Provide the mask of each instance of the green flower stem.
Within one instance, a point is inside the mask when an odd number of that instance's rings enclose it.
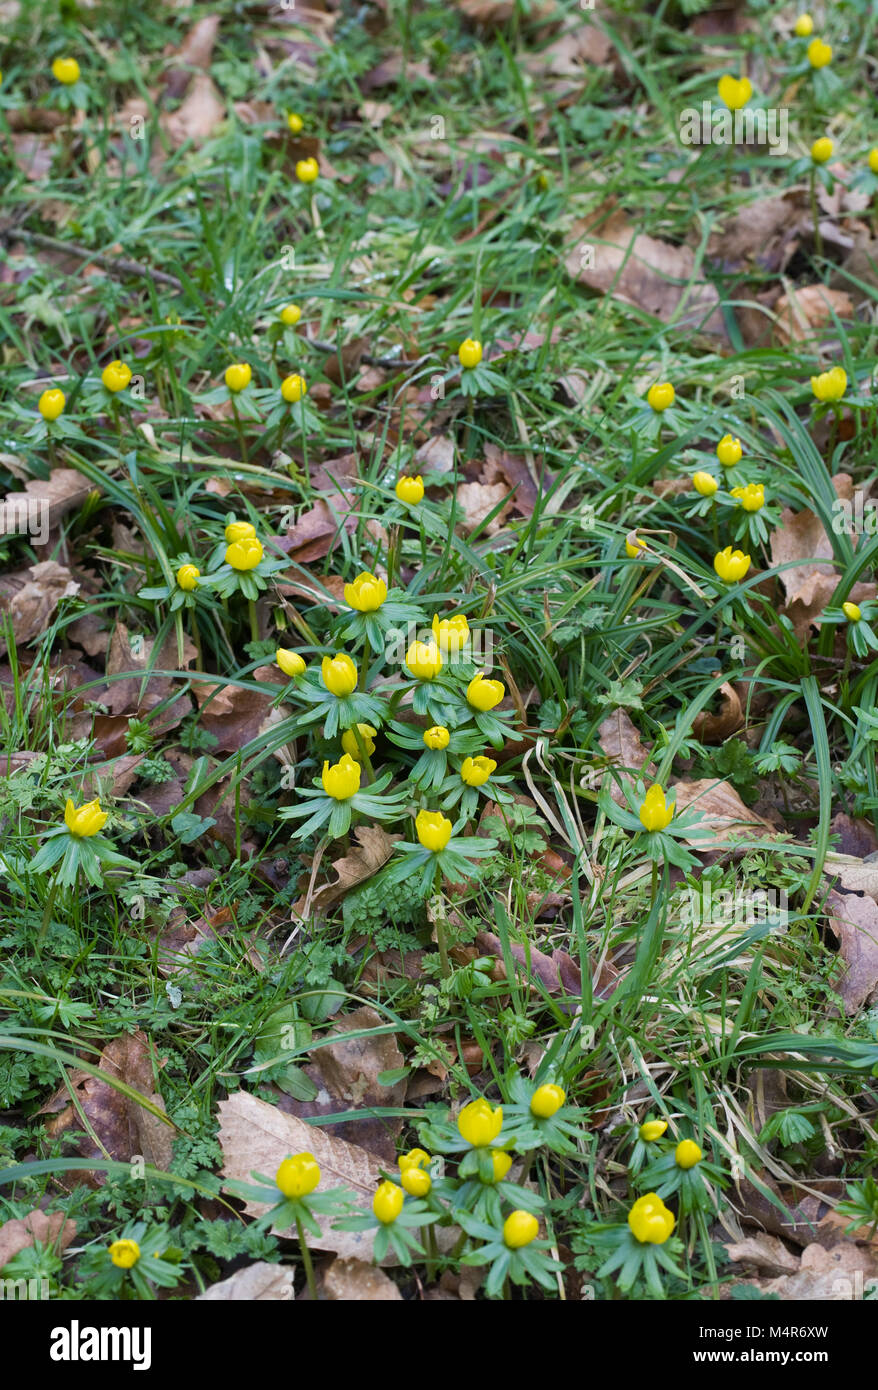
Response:
[[[441,974],[446,980],[451,974],[451,968],[448,955],[445,928],[444,905],[442,899],[442,874],[440,866],[437,862],[434,892],[439,901],[435,921],[437,944],[439,949]]]
[[[810,174],[810,200],[815,240],[815,251],[817,256],[823,258],[823,247],[819,224],[819,215],[816,185],[816,172],[813,167]]]
[[[182,612],[178,609],[174,616],[177,642],[178,661],[179,669],[184,670],[184,637],[182,619]]]
[[[367,784],[373,782],[375,778],[369,755],[367,751],[364,738],[360,731],[358,721],[352,727],[362,764],[365,768]]]
[[[300,1218],[296,1216],[296,1227],[308,1289],[313,1301],[317,1302],[317,1291],[312,1259]]]
[[[246,441],[240,416],[237,409],[234,394],[230,394],[230,397],[234,419],[243,462],[249,463]]]
[[[248,609],[250,625],[251,639],[254,643],[259,641],[259,633],[258,616],[256,606],[256,602],[252,599],[248,599]]]
[[[59,874],[55,873],[47,898],[43,914],[38,940],[38,947],[44,940],[47,934],[51,920],[52,913],[59,888]]]
[[[438,1250],[434,1228],[432,1225],[426,1228],[426,1237],[427,1253],[426,1272],[428,1282],[434,1282],[436,1277],[436,1269],[438,1262]]]
[[[372,651],[368,636],[364,636],[364,647],[360,666],[358,688],[365,691]]]

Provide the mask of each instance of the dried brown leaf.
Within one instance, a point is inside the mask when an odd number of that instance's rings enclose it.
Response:
[[[878,903],[872,898],[832,890],[828,896],[826,906],[829,927],[840,943],[839,953],[847,968],[840,981],[839,990],[847,1015],[855,1014],[872,999],[878,989]]]
[[[22,1250],[33,1246],[36,1242],[60,1252],[68,1247],[76,1235],[76,1223],[61,1211],[47,1214],[37,1207],[23,1218],[10,1219],[0,1226],[0,1272]]]
[[[227,1278],[213,1285],[197,1296],[196,1301],[293,1301],[294,1295],[293,1271],[291,1267],[265,1262],[258,1262],[243,1267]]]
[[[775,838],[777,833],[771,823],[745,806],[738,794],[729,783],[708,778],[695,781],[683,781],[675,784],[673,790],[676,794],[676,808],[679,813],[689,807],[701,814],[703,820],[692,827],[692,833],[684,837],[687,844],[703,850],[711,848],[716,843],[748,838]]]
[[[402,1296],[398,1287],[382,1270],[361,1260],[336,1258],[323,1275],[323,1292],[328,1301],[402,1301]]]

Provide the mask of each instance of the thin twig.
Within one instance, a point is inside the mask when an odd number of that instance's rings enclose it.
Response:
[[[42,248],[68,254],[83,260],[93,262],[105,269],[112,275],[120,277],[135,276],[150,279],[158,284],[168,285],[178,291],[183,289],[182,281],[168,273],[154,269],[140,262],[111,256],[105,253],[97,252],[73,243],[20,228],[14,227],[1,230],[0,235],[4,240],[17,238]]]

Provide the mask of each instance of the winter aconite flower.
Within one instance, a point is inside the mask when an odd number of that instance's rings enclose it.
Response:
[[[483,713],[492,710],[503,698],[505,694],[505,688],[502,682],[486,677],[484,672],[478,672],[467,686],[466,697],[469,704]]]
[[[868,165],[872,173],[878,175],[878,146],[871,148],[868,157]]]
[[[818,38],[813,38],[809,44],[807,50],[807,58],[812,68],[821,69],[830,63],[833,51],[831,46]]]
[[[306,666],[304,659],[297,653],[289,649],[278,648],[276,652],[275,660],[281,671],[292,679],[297,677],[304,673]]]
[[[291,327],[295,326],[301,318],[302,312],[301,307],[291,302],[280,310],[279,316],[284,325]]]
[[[732,488],[730,495],[736,498],[745,511],[753,513],[761,509],[765,504],[764,484],[751,483],[743,487]]]
[[[478,340],[468,338],[460,345],[458,356],[462,366],[466,369],[472,369],[478,366],[482,359],[483,354],[482,343]]]
[[[304,127],[304,122],[302,117],[299,113],[291,112],[287,116],[287,123],[289,131],[294,135],[300,134]]]
[[[276,1172],[275,1181],[278,1188],[285,1197],[298,1199],[308,1195],[318,1186],[321,1176],[319,1164],[310,1152],[303,1152],[284,1159]]]
[[[862,612],[858,605],[849,601],[842,603],[842,610],[847,619],[852,622],[859,622],[862,617]]]
[[[59,389],[52,388],[42,392],[38,402],[38,409],[40,414],[45,420],[50,422],[56,420],[63,412],[66,402],[65,394]]]
[[[551,1082],[538,1087],[531,1098],[530,1103],[530,1110],[536,1117],[547,1119],[556,1113],[565,1103],[566,1095],[563,1089],[558,1085]]]
[[[294,404],[300,401],[307,393],[307,384],[304,378],[298,374],[288,375],[281,383],[281,396],[287,403]]]
[[[375,751],[375,738],[378,730],[366,723],[359,723],[355,726],[358,733],[367,757],[371,758]],[[362,755],[354,728],[350,728],[343,733],[341,739],[343,750],[355,760],[361,759]]]
[[[437,676],[443,665],[442,655],[436,642],[427,642],[415,641],[409,647],[406,653],[405,664],[412,675],[418,680],[433,680]]]
[[[628,558],[633,559],[641,558],[643,553],[647,548],[646,543],[637,538],[635,532],[631,532],[626,538],[625,545],[625,551]]]
[[[409,505],[418,505],[424,497],[424,487],[421,475],[403,476],[398,479],[395,488],[396,495],[399,500]]]
[[[331,765],[328,761],[324,761],[321,781],[326,794],[337,801],[347,801],[359,791],[361,782],[361,765],[353,759],[349,753],[345,753],[337,764]]]
[[[740,461],[743,452],[740,439],[734,437],[728,433],[718,443],[716,451],[719,462],[725,467],[732,467]]]
[[[52,74],[61,85],[70,86],[78,82],[80,77],[80,68],[77,60],[70,58],[56,58],[52,64]]]
[[[101,379],[105,388],[112,393],[124,390],[130,382],[132,375],[131,370],[126,364],[119,360],[114,360],[103,369]]]
[[[507,1175],[512,1165],[513,1159],[512,1155],[504,1150],[497,1150],[491,1151],[492,1171],[492,1179],[494,1183],[501,1182]]]
[[[425,731],[423,735],[423,742],[426,747],[432,751],[441,751],[447,748],[449,744],[451,735],[449,730],[442,726],[435,725]]]
[[[751,82],[745,76],[739,79],[726,73],[718,80],[718,93],[720,98],[729,110],[734,111],[741,109],[749,102],[753,90]]]
[[[388,1180],[381,1183],[373,1197],[372,1208],[375,1216],[382,1224],[392,1224],[401,1213],[405,1199],[405,1195],[402,1188]]]
[[[141,1256],[141,1250],[137,1242],[131,1239],[121,1239],[113,1242],[108,1248],[110,1259],[115,1266],[122,1269],[131,1269],[139,1260]]]
[[[718,484],[711,474],[703,470],[699,470],[692,477],[692,482],[695,489],[702,497],[712,497],[718,489]]]
[[[842,367],[836,366],[811,378],[811,388],[816,399],[822,402],[837,402],[844,396],[847,386],[847,374]]]
[[[639,1132],[640,1138],[646,1142],[655,1142],[664,1134],[668,1127],[668,1122],[663,1120],[649,1120],[640,1125]]]
[[[434,615],[432,622],[432,630],[436,640],[444,654],[456,655],[465,647],[470,637],[469,625],[465,615],[461,614],[448,619],[439,619],[438,615]]]
[[[831,158],[834,147],[833,142],[829,137],[823,136],[814,141],[811,148],[811,157],[814,163],[819,164],[825,164]]]
[[[652,384],[647,393],[647,404],[657,413],[661,413],[673,405],[675,398],[675,391],[673,385],[669,382]]]
[[[650,832],[662,831],[669,825],[673,817],[673,804],[669,806],[663,789],[660,785],[656,784],[649,788],[639,810],[639,819],[646,830]]]
[[[537,1236],[539,1228],[538,1220],[532,1213],[522,1210],[515,1210],[506,1219],[503,1226],[503,1241],[509,1249],[518,1249],[530,1244]]]
[[[638,1199],[634,1204],[628,1214],[628,1226],[638,1242],[660,1245],[668,1240],[674,1229],[676,1218],[656,1193],[648,1193]]]
[[[686,1139],[678,1144],[675,1151],[675,1160],[678,1166],[685,1170],[691,1169],[701,1161],[703,1154],[699,1145],[692,1140]]]
[[[408,1195],[417,1198],[423,1198],[430,1192],[432,1185],[431,1175],[419,1166],[411,1165],[401,1171],[400,1182],[402,1187]]]
[[[452,822],[439,811],[432,812],[425,810],[420,810],[417,815],[415,821],[415,827],[418,840],[422,847],[434,853],[438,853],[445,849],[451,837],[453,828]]]
[[[796,36],[802,38],[809,37],[813,31],[813,20],[809,13],[802,13],[796,20],[794,26],[794,32]]]
[[[64,819],[68,831],[76,838],[89,838],[99,833],[108,819],[108,814],[101,809],[100,802],[97,798],[77,808],[69,797],[66,802]]]
[[[503,1110],[501,1105],[494,1109],[486,1099],[480,1098],[464,1106],[457,1118],[457,1127],[462,1138],[475,1149],[490,1146],[500,1133],[503,1123]]]
[[[252,523],[245,521],[228,522],[224,530],[225,540],[230,544],[247,539],[256,537],[256,530]]]
[[[238,572],[245,572],[255,568],[259,565],[263,558],[264,553],[262,543],[254,536],[249,536],[233,542],[227,546],[225,553],[225,562]]]
[[[497,762],[483,755],[475,757],[470,756],[464,759],[460,773],[462,780],[469,786],[478,787],[484,784],[496,769]]]
[[[344,585],[344,598],[350,607],[362,613],[375,612],[387,599],[387,584],[369,572],[363,571],[353,582]]]
[[[744,577],[749,569],[751,561],[751,557],[740,550],[728,546],[722,551],[717,553],[714,558],[714,568],[719,578],[727,583],[735,583]]]
[[[301,182],[307,184],[314,182],[319,177],[319,168],[318,161],[313,156],[297,161],[295,168],[296,177]]]
[[[358,674],[357,667],[351,658],[343,653],[338,653],[334,658],[324,657],[321,664],[321,676],[326,689],[337,698],[343,698],[351,694],[357,688]]]
[[[248,363],[243,362],[230,365],[225,371],[224,378],[226,385],[231,392],[236,393],[241,392],[249,386],[252,378],[252,369]]]
[[[185,591],[190,592],[196,589],[201,572],[198,567],[190,563],[179,567],[176,573],[176,581],[179,587]]]

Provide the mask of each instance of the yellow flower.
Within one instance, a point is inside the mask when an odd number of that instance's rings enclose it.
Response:
[[[796,20],[794,26],[794,32],[796,36],[802,38],[809,37],[813,31],[813,20],[809,13],[802,13]]]
[[[76,809],[72,800],[68,798],[65,807],[65,823],[70,833],[77,838],[89,838],[99,833],[108,819],[108,814],[101,809],[100,802],[97,798]]]
[[[440,751],[446,749],[449,743],[451,735],[448,729],[443,726],[436,725],[426,730],[423,735],[423,742],[428,749],[435,751]]]
[[[290,112],[287,117],[288,128],[292,134],[296,135],[300,134],[304,127],[304,122],[302,116],[298,113],[294,112]]]
[[[664,1134],[668,1127],[667,1121],[659,1120],[649,1120],[640,1125],[639,1132],[640,1138],[646,1142],[655,1142]]]
[[[718,484],[711,474],[703,470],[699,470],[692,477],[693,484],[697,492],[704,497],[712,497],[718,489]]]
[[[307,393],[307,384],[304,378],[298,374],[292,374],[283,380],[281,386],[281,395],[286,403],[298,403]]]
[[[837,402],[844,396],[847,386],[847,376],[845,371],[841,366],[836,366],[811,378],[811,385],[814,396],[821,402]]]
[[[662,831],[669,825],[673,817],[673,805],[668,805],[664,791],[659,784],[655,784],[649,788],[639,811],[639,819],[647,831],[651,832]]]
[[[229,390],[235,393],[242,391],[250,384],[252,377],[252,370],[249,364],[243,362],[230,365],[226,370],[224,376],[225,382]]]
[[[512,1165],[513,1160],[512,1155],[503,1150],[492,1150],[491,1154],[493,1174],[492,1172],[492,1180],[495,1183],[501,1181],[506,1177]]]
[[[60,389],[54,388],[43,391],[38,402],[38,410],[42,417],[49,422],[56,420],[63,412],[66,402],[64,393]]]
[[[287,326],[295,326],[299,321],[301,317],[302,311],[300,307],[293,302],[281,308],[279,316],[282,322]]]
[[[428,1194],[432,1186],[432,1180],[429,1173],[416,1166],[411,1166],[401,1172],[400,1182],[403,1189],[412,1197],[421,1198]]]
[[[480,1098],[467,1104],[460,1112],[457,1118],[457,1126],[462,1138],[474,1148],[480,1148],[490,1146],[501,1131],[503,1123],[503,1110],[501,1105],[494,1109],[486,1099]]]
[[[378,731],[367,723],[359,723],[355,726],[360,735],[366,755],[371,758],[375,751],[375,737]],[[354,730],[350,728],[343,733],[341,741],[344,751],[357,761],[362,757]]]
[[[635,531],[630,533],[626,537],[625,547],[626,555],[631,559],[642,558],[642,554],[647,548],[646,543],[640,540]]]
[[[57,81],[66,86],[74,85],[80,79],[80,68],[77,60],[70,58],[58,58],[53,61],[51,70]]]
[[[466,695],[468,703],[481,712],[487,712],[493,709],[503,698],[505,694],[505,687],[501,681],[487,678],[484,672],[478,672],[468,684]]]
[[[828,137],[824,136],[819,138],[812,144],[811,151],[812,160],[817,164],[824,164],[831,158],[833,151],[833,141]]]
[[[131,1239],[121,1239],[113,1242],[108,1248],[108,1253],[113,1264],[122,1269],[130,1269],[137,1263],[141,1255],[139,1244]]]
[[[727,73],[718,80],[718,93],[720,98],[729,110],[734,111],[741,109],[749,102],[753,89],[750,80],[745,77],[738,79]]]
[[[669,408],[675,401],[675,391],[673,385],[669,382],[656,383],[651,386],[647,394],[647,402],[654,412],[660,413]]]
[[[319,168],[318,161],[313,156],[297,161],[295,168],[296,176],[300,182],[307,184],[316,180],[319,175]]]
[[[285,1158],[277,1170],[275,1177],[276,1185],[286,1198],[299,1198],[309,1195],[318,1185],[322,1176],[319,1165],[311,1152],[304,1152]]]
[[[198,567],[193,564],[189,563],[179,567],[176,573],[176,580],[179,587],[185,591],[190,592],[194,590],[197,586],[200,575],[200,571]]]
[[[849,601],[842,603],[842,610],[849,621],[855,622],[859,622],[862,617],[861,609],[858,605]]]
[[[361,766],[346,751],[338,763],[331,765],[328,761],[324,761],[322,776],[323,787],[328,796],[339,801],[347,801],[360,790],[361,776]]]
[[[743,451],[740,439],[734,437],[728,432],[718,443],[716,451],[719,462],[725,467],[732,467],[740,461]]]
[[[338,653],[334,658],[324,657],[321,664],[321,674],[323,682],[328,691],[338,698],[342,698],[351,694],[357,688],[358,674],[357,667],[351,658],[343,653]]]
[[[235,570],[241,572],[251,570],[258,566],[262,559],[264,553],[262,544],[257,537],[246,537],[227,546],[225,554],[225,561]]]
[[[420,680],[433,680],[442,668],[443,662],[439,648],[433,641],[425,642],[415,641],[409,646],[405,659],[405,665],[413,676]]]
[[[368,572],[362,572],[353,583],[344,584],[344,598],[350,607],[360,612],[367,613],[376,611],[386,600],[388,591],[385,581]]]
[[[416,505],[421,502],[424,496],[424,487],[421,475],[401,476],[398,480],[395,487],[395,494],[399,500],[410,505]]]
[[[745,511],[752,513],[761,509],[765,503],[764,484],[751,483],[743,487],[732,488],[730,495],[736,498]]]
[[[716,554],[714,560],[714,568],[719,578],[727,583],[737,582],[745,576],[749,569],[752,558],[738,549],[733,550],[731,546],[727,546],[724,550]]]
[[[483,351],[481,341],[468,338],[460,345],[458,356],[462,366],[466,369],[473,369],[482,361]]]
[[[675,1159],[678,1166],[686,1170],[690,1169],[700,1162],[703,1156],[702,1150],[697,1143],[690,1139],[685,1139],[678,1144],[675,1151]]]
[[[431,1156],[428,1152],[421,1148],[415,1148],[400,1157],[397,1163],[402,1173],[408,1168],[415,1167],[419,1168],[429,1164],[431,1160]]]
[[[634,1204],[628,1214],[628,1225],[637,1240],[642,1243],[663,1244],[668,1240],[674,1229],[676,1218],[656,1193],[649,1193],[639,1198]]]
[[[437,853],[445,849],[451,837],[453,827],[452,822],[438,811],[432,812],[422,810],[417,813],[415,821],[416,834],[420,843],[424,848]]]
[[[227,524],[224,530],[225,539],[229,544],[247,539],[256,538],[256,532],[255,527],[249,522],[245,521],[238,521]]]
[[[392,1224],[397,1218],[402,1210],[405,1198],[402,1188],[386,1179],[378,1188],[373,1198],[372,1207],[374,1214],[382,1224]]]
[[[813,38],[809,44],[807,50],[808,61],[813,68],[819,69],[829,64],[831,60],[833,51],[831,45],[824,43],[820,38]]]
[[[531,1098],[530,1109],[535,1116],[548,1119],[559,1109],[564,1105],[566,1098],[565,1092],[558,1084],[548,1083],[538,1087]]]
[[[496,769],[498,763],[482,754],[474,758],[469,756],[462,763],[460,775],[463,781],[469,786],[478,787],[484,784]]]
[[[432,630],[435,638],[443,654],[455,655],[465,647],[471,635],[466,615],[460,614],[448,619],[439,619],[438,615],[434,615],[432,622]]]
[[[114,360],[103,369],[101,379],[104,386],[108,391],[114,393],[124,390],[130,382],[132,374],[130,368],[120,360]]]
[[[514,1210],[506,1219],[503,1226],[503,1236],[504,1242],[509,1249],[519,1249],[529,1244],[538,1236],[539,1224],[537,1218],[529,1212],[522,1210]]]
[[[302,675],[306,668],[306,664],[303,658],[297,653],[290,649],[279,648],[276,652],[276,663],[282,672],[292,679]]]
[[[870,169],[873,173],[878,174],[878,146],[871,148],[868,157],[868,164]]]

